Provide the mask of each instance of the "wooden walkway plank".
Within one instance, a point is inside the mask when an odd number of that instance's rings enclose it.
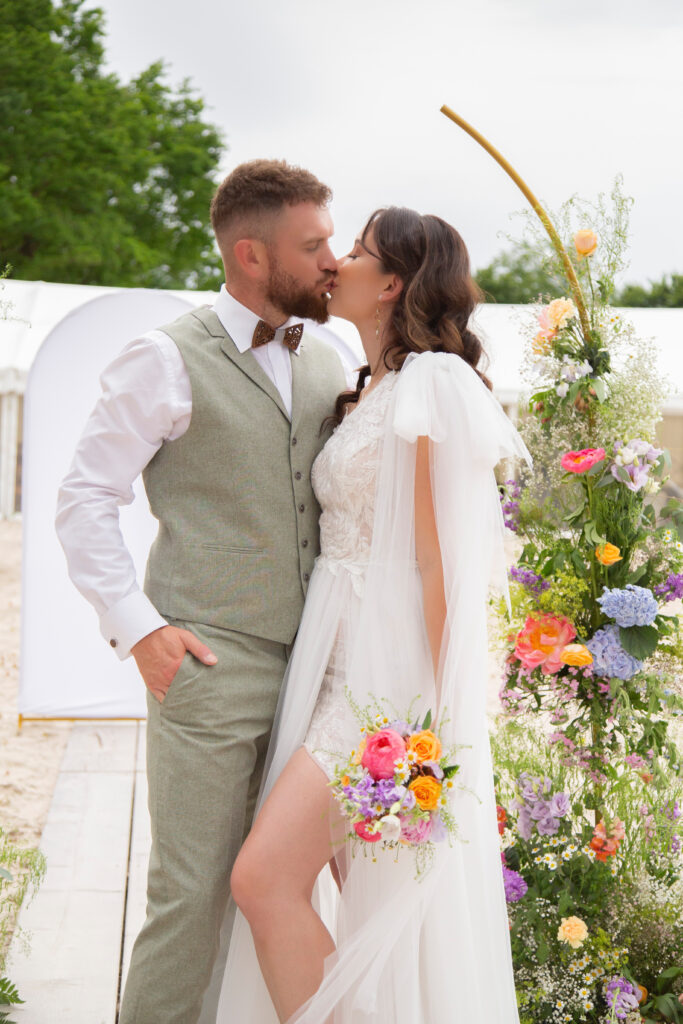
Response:
[[[12,1011],[20,1024],[115,1024],[125,906],[137,749],[138,723],[106,724],[78,723],[72,730],[41,842],[48,864],[46,879],[33,902],[21,908],[18,925],[30,936],[30,950],[26,953],[19,938],[12,943],[7,971],[26,1003]]]
[[[133,943],[145,919],[147,874],[151,836],[150,822],[147,804],[147,783],[145,770],[136,772],[133,818],[127,893],[122,963],[121,992],[123,992],[130,962]],[[144,725],[140,731],[144,734]]]

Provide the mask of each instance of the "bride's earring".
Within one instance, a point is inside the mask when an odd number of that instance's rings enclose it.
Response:
[[[376,339],[379,346],[380,341],[381,323],[380,304],[382,300],[382,296],[378,296],[378,302],[375,314],[376,334]]]

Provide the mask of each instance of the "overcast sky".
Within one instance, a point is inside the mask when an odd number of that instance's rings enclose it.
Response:
[[[108,65],[126,80],[158,58],[166,61],[170,84],[187,77],[208,104],[206,116],[222,129],[229,147],[222,171],[254,157],[278,157],[308,167],[334,188],[335,249],[341,256],[372,209],[392,202],[441,215],[455,225],[466,240],[475,268],[484,265],[507,243],[500,233],[518,232],[520,223],[509,215],[526,204],[521,194],[487,154],[438,111],[444,102],[473,124],[498,147],[541,199],[554,208],[576,191],[589,199],[610,188],[615,175],[623,172],[626,192],[633,196],[631,267],[624,277],[642,282],[670,271],[683,272],[683,3],[679,0],[455,0],[288,0],[103,0],[87,4],[106,10]]]

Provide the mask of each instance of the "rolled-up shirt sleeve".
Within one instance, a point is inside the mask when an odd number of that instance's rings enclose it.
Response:
[[[182,358],[173,341],[161,331],[153,331],[128,345],[101,375],[102,393],[85,426],[68,473],[59,490],[56,524],[58,536],[66,555],[70,579],[99,615],[101,632],[122,660],[142,637],[167,623],[138,586],[134,564],[122,536],[119,523],[119,507],[133,502],[133,483],[165,441],[174,441],[186,431],[191,417],[191,386]]]

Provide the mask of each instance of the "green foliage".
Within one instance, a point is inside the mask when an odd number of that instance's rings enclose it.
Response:
[[[10,261],[18,278],[104,285],[163,287],[213,287],[221,280],[221,267],[206,218],[223,143],[218,130],[203,120],[204,105],[185,80],[175,92],[165,83],[163,63],[155,63],[127,84],[104,70],[103,15],[100,9],[84,9],[84,0],[66,0],[59,6],[52,0],[0,0],[0,79],[3,83],[0,101],[0,265]]]
[[[648,286],[633,284],[627,284],[615,295],[614,304],[618,306],[635,307],[683,307],[683,274],[672,273],[664,276],[658,281],[650,281]]]
[[[563,277],[548,270],[534,248],[524,242],[515,243],[513,250],[501,251],[489,265],[476,272],[475,277],[477,283],[484,293],[486,301],[514,304],[532,303],[538,301],[540,296],[553,295],[564,288]]]

